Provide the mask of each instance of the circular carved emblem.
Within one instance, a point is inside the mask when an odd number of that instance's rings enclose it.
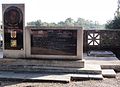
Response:
[[[21,21],[23,17],[22,13],[20,9],[14,6],[10,6],[12,7],[7,8],[4,14],[4,22],[8,24],[10,26],[18,25]]]

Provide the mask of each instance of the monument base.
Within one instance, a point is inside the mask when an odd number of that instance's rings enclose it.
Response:
[[[13,77],[11,77],[3,73],[4,78],[16,79],[16,77],[19,79],[30,80],[34,80],[31,78],[28,77],[30,77],[32,74],[32,76],[34,79],[35,80],[43,80],[56,81],[60,80],[58,81],[65,81],[84,79],[103,79],[102,72],[100,65],[95,65],[89,64],[89,65],[84,63],[84,60],[75,60],[77,61],[69,60],[42,60],[36,59],[38,60],[32,59],[28,59],[30,60],[24,59],[0,59],[0,69],[1,73],[4,72],[8,73],[12,73],[14,74]],[[69,77],[67,80],[65,77],[65,76]],[[22,78],[24,77],[20,77],[18,76],[22,76],[21,75],[26,77]],[[62,77],[64,78],[66,79],[62,79]],[[30,79],[28,79],[26,78],[29,78]],[[1,76],[0,78],[2,78]],[[57,77],[54,77],[55,76]],[[37,78],[34,78],[35,77]],[[40,79],[37,79],[38,78]]]
[[[84,66],[84,60],[49,60],[45,59],[47,60],[33,59],[16,59],[18,58],[14,59],[8,59],[4,58],[6,59],[2,58],[4,59],[0,59],[0,66],[2,64],[3,65],[7,65],[8,67],[11,66],[15,65],[17,69],[17,66],[21,66],[25,67],[23,66],[27,67],[31,66],[38,67],[44,66],[45,67],[59,67],[74,68],[83,68]]]

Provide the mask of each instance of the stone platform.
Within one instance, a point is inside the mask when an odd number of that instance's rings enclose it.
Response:
[[[7,78],[5,79],[10,79],[27,80],[39,80],[61,81],[69,82],[70,80],[89,79],[103,79],[102,75],[102,71],[100,65],[86,64],[85,63],[84,68],[82,67],[81,69],[81,63],[84,63],[84,61],[73,61],[69,60],[64,61],[60,60],[36,60],[16,59],[0,59],[0,78],[2,79]],[[37,76],[34,78],[30,78],[32,75],[33,73],[33,76]],[[10,74],[11,72],[11,75],[9,75]],[[7,74],[8,72],[8,75]]]
[[[10,72],[6,71],[0,71],[0,79],[14,80],[27,81],[48,81],[63,82],[70,82],[72,80],[83,80],[87,79],[85,80],[93,79],[102,80],[103,78],[104,77],[100,74],[69,74],[65,73],[67,74],[63,73],[41,73],[27,72],[16,72],[8,71]]]
[[[85,64],[95,64],[100,65],[102,69],[112,69],[116,71],[116,72],[120,72],[120,61],[118,60],[106,61],[108,60],[105,61],[101,60],[97,61],[99,60],[87,60],[86,59]]]
[[[30,59],[13,59],[7,58],[9,59],[5,58],[1,58],[0,61],[0,65],[3,65],[0,67],[5,66],[35,66],[50,67],[65,67],[69,68],[69,67],[73,68],[71,67],[76,68],[80,68],[84,67],[84,60],[56,60],[48,59],[50,60],[44,59],[46,60],[38,59],[32,59],[34,58]]]
[[[33,59],[29,60],[25,59],[0,59],[0,79],[11,79],[16,80],[33,81],[55,81],[66,82],[70,82],[72,80],[93,79],[99,79],[99,80],[103,79],[103,75],[105,77],[109,77],[114,76],[115,78],[115,72],[114,75],[110,72],[107,72],[106,70],[101,70],[104,69],[105,63],[108,67],[110,65],[110,60],[109,63],[100,61],[92,61],[88,60],[84,62],[83,60],[81,61],[75,60],[77,61],[69,60],[64,60],[66,61],[60,60],[37,60]],[[82,64],[80,63],[84,63],[84,67],[85,68],[78,67]],[[113,66],[117,63],[114,64],[111,60],[111,66]],[[109,68],[113,69],[110,67],[107,68],[109,69]],[[119,62],[118,65],[119,66],[120,66]],[[102,66],[102,69],[101,68]],[[104,71],[106,72],[103,72]]]
[[[59,60],[34,60],[18,59],[0,59],[0,70],[3,71],[13,71],[17,72],[17,71],[21,72],[25,71],[23,72],[43,72],[58,73],[79,73],[94,74],[100,74],[101,72],[101,67],[98,65],[86,64],[84,65],[84,61],[81,61],[77,60],[79,61],[68,60],[70,61],[66,60],[67,61]],[[83,67],[85,68],[81,67],[81,64],[85,66]]]

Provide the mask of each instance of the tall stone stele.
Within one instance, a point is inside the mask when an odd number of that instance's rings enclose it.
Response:
[[[25,42],[24,44],[25,40],[25,31],[24,27],[25,29],[24,24],[24,4],[2,4],[3,24],[4,34],[3,49],[3,57],[8,58],[24,58],[25,56]]]

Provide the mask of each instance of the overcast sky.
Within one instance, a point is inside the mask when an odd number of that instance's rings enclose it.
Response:
[[[87,20],[97,21],[101,24],[107,23],[105,22],[114,18],[114,14],[117,8],[117,0],[0,0],[0,22],[2,19],[2,4],[9,3],[9,4],[16,3],[25,3],[25,20],[26,24],[27,22],[36,20],[40,19],[44,22],[56,22],[63,21],[67,18],[70,17],[76,20],[78,17],[83,18]]]

